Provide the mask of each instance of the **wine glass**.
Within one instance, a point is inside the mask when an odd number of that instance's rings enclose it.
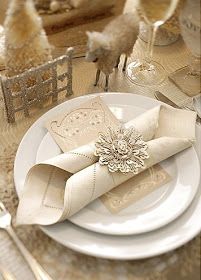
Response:
[[[166,76],[165,70],[162,65],[157,62],[152,60],[153,49],[156,33],[159,27],[167,21],[173,14],[175,10],[179,0],[139,0],[139,11],[147,25],[149,29],[149,37],[146,54],[145,58],[143,60],[137,59],[128,65],[126,72],[127,76],[131,82],[143,86],[153,86],[162,83]]]
[[[189,58],[189,63],[188,65],[177,70],[173,73],[169,75],[170,80],[171,80],[185,93],[190,96],[196,96],[200,91],[200,86],[201,64],[201,35],[200,37],[201,29],[201,25],[200,4],[200,0],[187,0],[181,12],[179,17],[181,33],[185,43],[188,49],[190,50],[191,54]]]

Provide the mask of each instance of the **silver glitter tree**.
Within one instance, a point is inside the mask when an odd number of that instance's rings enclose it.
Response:
[[[17,75],[22,73],[30,68],[35,67],[44,63],[52,59],[51,52],[51,48],[44,30],[42,26],[42,21],[35,8],[32,0],[12,0],[9,6],[4,24],[5,28],[5,53],[6,75],[9,77]]]

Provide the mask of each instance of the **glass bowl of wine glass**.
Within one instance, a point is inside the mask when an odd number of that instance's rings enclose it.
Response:
[[[159,63],[152,59],[153,53],[153,48],[157,31],[159,27],[167,21],[173,14],[178,4],[178,0],[139,0],[138,10],[143,18],[149,31],[149,36],[147,46],[147,50],[144,59],[137,59],[129,64],[126,70],[126,74],[128,78],[131,82],[141,86],[152,86],[160,84],[165,80],[166,74],[164,67]]]

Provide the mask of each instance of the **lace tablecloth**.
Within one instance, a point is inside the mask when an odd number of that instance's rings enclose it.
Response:
[[[67,279],[74,280],[156,280],[181,280],[179,279],[195,280],[200,279],[200,238],[198,237],[179,249],[164,255],[149,259],[137,261],[114,261],[87,256],[80,254],[62,246],[49,238],[35,225],[16,228],[17,233],[27,247],[55,280],[63,280]],[[30,126],[46,109],[41,110],[38,114],[11,125],[7,124],[4,114],[2,100],[0,106],[0,196],[0,200],[3,200],[8,208],[14,216],[18,202],[13,183],[13,163],[18,145],[24,134]],[[0,265],[6,267],[14,273],[17,279],[22,280],[30,280],[34,279],[31,273],[17,250],[4,231],[0,230]],[[74,94],[71,98],[93,92],[103,92],[103,77],[101,78],[100,85],[96,88],[92,85],[94,80],[95,72],[94,64],[89,64],[85,62],[84,58],[74,59],[74,68],[73,72],[74,78],[73,84],[74,90]],[[168,73],[186,64],[188,52],[181,40],[167,47],[155,47],[155,60],[159,60],[164,66]],[[110,91],[129,92],[148,96],[153,98],[154,88],[148,88],[132,85],[125,77],[121,70],[115,70],[111,77]],[[178,104],[189,102],[189,99],[167,80],[159,87],[163,92]],[[142,41],[138,41],[135,48],[132,59],[137,56],[143,56],[145,45]]]

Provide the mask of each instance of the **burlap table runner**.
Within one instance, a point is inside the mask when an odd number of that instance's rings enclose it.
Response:
[[[75,50],[74,52],[75,56],[81,56],[85,53],[87,37],[86,35],[86,31],[96,30],[97,31],[101,31],[106,24],[114,18],[118,14],[122,13],[123,8],[126,0],[117,0],[114,7],[110,13],[104,14],[97,17],[88,18],[82,20],[82,24],[80,24],[80,20],[75,19],[74,24],[67,25],[67,27],[63,27],[59,33],[57,29],[55,32],[48,36],[49,41],[52,45],[54,47],[53,52],[53,56],[58,56],[65,53],[67,47],[74,46]],[[3,25],[5,17],[6,10],[9,4],[9,0],[0,0],[0,24]]]
[[[105,280],[121,279],[130,280],[177,280],[182,279],[195,280],[199,279],[200,271],[200,239],[198,236],[192,241],[179,249],[164,255],[145,260],[137,261],[111,261],[82,255],[64,247],[44,235],[37,226],[28,226],[16,228],[17,233],[27,247],[55,280],[61,280],[67,279],[76,280],[90,280],[94,279]],[[22,120],[13,125],[7,124],[3,108],[3,103],[1,99],[0,107],[0,200],[3,200],[11,213],[15,215],[16,207],[18,202],[13,183],[13,163],[18,145],[24,134],[34,121],[48,109],[43,109],[33,116],[27,119]],[[30,280],[34,279],[26,264],[4,231],[0,231],[0,265],[5,266],[14,273],[17,279],[21,280],[23,279]],[[89,64],[82,58],[76,58],[73,64],[74,68],[73,72],[74,78],[73,84],[74,94],[71,98],[89,93],[103,91],[103,76],[98,87],[93,87],[93,83],[95,75],[95,68],[93,64]],[[167,47],[155,47],[154,59],[162,63],[168,73],[187,64],[188,53],[182,41],[180,40],[174,44]],[[116,70],[111,76],[110,91],[126,92],[130,92],[147,96],[153,97],[155,88],[149,88],[141,87],[131,84],[125,77],[121,70]],[[160,90],[179,105],[189,102],[189,98],[167,80],[160,86]],[[146,44],[139,40],[136,45],[131,60],[135,57],[143,57]]]

